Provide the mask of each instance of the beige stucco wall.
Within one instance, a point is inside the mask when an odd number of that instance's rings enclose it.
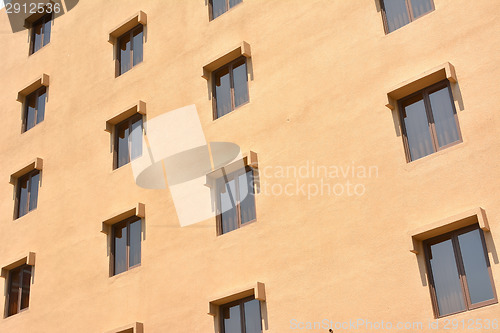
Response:
[[[498,55],[500,51],[500,3],[495,1],[435,0],[435,11],[386,36],[377,0],[349,1],[247,0],[210,23],[205,1],[117,1],[81,1],[72,11],[54,20],[50,44],[28,58],[28,31],[11,34],[5,9],[0,12],[0,55],[2,128],[0,135],[0,267],[31,251],[37,254],[29,310],[0,321],[0,332],[102,332],[137,321],[144,323],[144,332],[214,332],[214,318],[207,315],[209,300],[258,281],[266,283],[265,332],[290,332],[290,321],[351,320],[426,322],[434,320],[425,271],[415,254],[409,252],[409,231],[478,206],[484,208],[492,231],[486,235],[495,286],[500,289],[500,270],[497,246],[500,242],[500,208],[498,204],[500,152],[498,138],[500,97]],[[147,102],[147,119],[186,105],[195,104],[208,141],[227,141],[258,153],[262,192],[257,195],[257,222],[217,238],[214,219],[180,228],[169,190],[146,190],[135,186],[130,164],[113,172],[109,133],[103,131],[107,119],[139,100]],[[464,143],[409,164],[405,158],[400,130],[387,105],[387,94],[393,86],[447,61],[455,65],[458,81],[454,98]],[[245,40],[251,45],[250,103],[214,122],[207,81],[201,78],[203,64]],[[264,191],[264,186],[295,184],[296,179],[272,176],[279,167],[308,165],[374,167],[379,171],[370,178],[344,177],[325,179],[329,184],[362,183],[364,195],[273,195]],[[135,205],[138,201],[147,205],[141,267],[110,278],[106,236],[100,232],[103,219]],[[113,46],[106,41],[110,30],[141,9],[148,15],[144,62],[118,78],[114,78]],[[13,222],[14,201],[9,176],[36,157],[43,158],[44,166],[37,210]],[[45,121],[21,135],[21,104],[16,101],[17,92],[42,73],[51,75]],[[455,315],[446,319],[499,319],[499,304]],[[318,184],[318,177],[300,180],[300,184]],[[1,295],[0,314],[4,311],[5,297]]]

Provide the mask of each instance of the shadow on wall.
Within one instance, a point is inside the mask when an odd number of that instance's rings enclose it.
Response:
[[[491,232],[484,232],[484,236],[488,253],[491,253],[491,255],[493,259],[494,264],[499,264],[499,261],[496,248],[494,242]]]
[[[464,111],[464,105],[460,88],[459,83],[450,83],[454,102],[456,102],[457,105],[458,103],[458,107],[459,111]]]

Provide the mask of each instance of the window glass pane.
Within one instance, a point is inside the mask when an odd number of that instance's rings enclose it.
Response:
[[[229,7],[231,8],[238,4],[242,2],[242,0],[229,0]]]
[[[136,29],[133,33],[133,64],[134,66],[143,61],[143,28],[141,25],[140,27]]]
[[[19,199],[18,197],[19,202],[18,213],[18,217],[20,217],[24,215],[28,212],[28,177],[24,177],[19,180],[19,189],[20,187],[19,194]]]
[[[222,226],[222,234],[233,230],[238,227],[237,216],[237,211],[236,204],[237,206],[235,190],[236,191],[235,181],[233,179],[227,183],[220,185],[224,188],[224,192],[220,191],[220,203]]]
[[[212,0],[212,19],[214,19],[222,14],[227,11],[226,4],[226,0]]]
[[[434,149],[433,146],[427,117],[423,100],[420,96],[418,100],[404,107],[404,123],[407,135],[408,143],[410,151],[411,159],[412,161],[432,153]]]
[[[241,324],[240,305],[235,305],[229,308],[225,306],[222,310],[223,319],[224,327],[224,333],[241,333]]]
[[[441,242],[430,246],[430,262],[439,312],[441,316],[456,312],[465,310],[465,306],[464,302],[462,289],[457,268],[455,256],[451,239]]]
[[[476,229],[458,236],[460,250],[464,266],[467,283],[472,304],[493,299],[494,297],[493,290],[490,279],[489,273],[479,229]]]
[[[405,0],[384,0],[384,5],[388,28],[388,32],[391,32],[409,23],[409,18],[408,11],[406,5]]]
[[[19,304],[19,289],[21,284],[20,277],[20,271],[19,269],[11,270],[10,277],[9,301],[8,308],[8,314],[9,316],[17,313],[18,312]]]
[[[47,20],[43,25],[43,38],[44,36],[43,42],[43,46],[47,45],[50,41],[51,27],[52,20],[51,22],[50,16],[45,20]]]
[[[415,19],[432,10],[432,5],[431,0],[411,0],[411,2],[413,13],[414,19]]]
[[[31,266],[25,265],[24,264],[22,271],[22,287],[21,302],[21,306],[20,308],[21,310],[26,308],[29,307],[30,283],[31,285]]]
[[[26,97],[26,120],[25,118],[26,124],[26,131],[30,129],[35,126],[36,122],[36,117],[35,119],[36,113],[36,94],[31,94]]]
[[[239,198],[240,202],[241,224],[255,220],[255,203],[253,181],[253,171],[251,170],[243,174],[238,177],[239,185]]]
[[[235,63],[233,69],[234,90],[235,108],[242,104],[248,102],[248,96],[247,75],[246,62],[243,58],[242,60]]]
[[[445,87],[437,91],[430,93],[429,96],[439,145],[441,147],[459,140],[458,132],[455,118],[455,114],[451,98],[449,92],[448,87]]]
[[[129,267],[137,265],[141,262],[141,220],[137,220],[137,221],[130,223],[130,242]]]
[[[46,97],[46,90],[47,89],[43,88],[39,91],[39,95],[37,99],[37,115],[36,122],[37,124],[44,120],[45,107]]]
[[[117,126],[117,141],[116,145],[117,149],[117,167],[121,167],[129,162],[129,158],[128,137],[128,126],[127,124],[123,124],[119,126]]]
[[[33,44],[33,53],[37,51],[41,48],[42,44],[42,24],[40,23],[38,24],[33,26],[32,42]]]
[[[127,32],[127,34],[123,36],[120,40],[119,45],[120,69],[120,74],[122,74],[129,70],[131,67],[131,61],[130,57],[131,45],[130,36]]]
[[[230,78],[229,73],[229,68],[227,67],[215,74],[215,90],[216,100],[217,118],[218,118],[230,112],[232,107],[231,104]]]
[[[120,225],[114,227],[114,275],[118,274],[127,270],[126,249],[127,251],[127,230],[126,225]]]
[[[133,122],[130,137],[131,145],[130,143],[131,150],[131,154],[130,159],[132,160],[142,155],[142,117],[140,117],[140,118]]]
[[[262,331],[261,325],[260,302],[254,299],[255,300],[248,301],[244,303],[245,323],[246,333],[261,333]]]
[[[40,176],[39,172],[38,172],[31,177],[30,186],[29,193],[30,191],[29,200],[29,212],[37,207],[37,203],[39,184],[39,176]]]

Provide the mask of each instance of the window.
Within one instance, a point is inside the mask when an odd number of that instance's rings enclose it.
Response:
[[[134,28],[119,37],[117,43],[117,76],[121,75],[143,61],[143,25],[139,24]]]
[[[143,327],[143,323],[139,322],[134,322],[134,323],[126,325],[122,327],[107,331],[106,333],[143,333],[144,331]]]
[[[46,86],[41,87],[32,93],[26,96],[25,101],[25,108],[23,120],[23,131],[27,131],[33,127],[37,124],[44,120],[45,109],[46,99]]]
[[[434,9],[433,0],[382,0],[381,3],[385,29],[386,33],[389,33],[411,22]]]
[[[17,202],[16,213],[16,219],[23,216],[37,207],[40,172],[39,170],[34,170],[19,178],[17,184],[17,194],[16,198]]]
[[[9,277],[7,297],[6,315],[7,317],[16,314],[25,309],[29,308],[29,301],[32,267],[24,263],[22,266],[12,269],[9,273]]]
[[[109,43],[113,44],[115,64],[115,78],[126,72],[143,61],[143,49],[145,38],[144,34],[147,33],[146,24],[147,26],[147,15],[143,11],[139,11],[119,24],[109,32],[108,41]]]
[[[214,83],[213,88],[214,114],[214,119],[219,118],[232,111],[236,108],[248,102],[249,100],[246,59],[245,57],[241,57],[220,68],[213,73],[213,79]]]
[[[261,333],[262,331],[261,321],[260,302],[252,296],[220,306],[221,321],[222,333]]]
[[[403,130],[403,138],[408,162],[412,161],[449,147],[462,141],[458,123],[458,119],[449,85],[449,81],[445,80],[413,94],[400,100],[399,104],[401,123]]]
[[[497,299],[482,230],[475,224],[428,240],[424,242],[429,282],[435,315],[440,317],[496,303]]]
[[[109,218],[103,221],[101,232],[107,235],[107,242],[109,245],[108,252],[110,257],[109,264],[109,276],[113,276],[124,272],[141,264],[141,249],[142,225],[145,220],[145,205],[139,202],[134,207],[130,207],[125,210],[113,215]]]
[[[118,168],[129,163],[132,160],[142,155],[142,134],[143,122],[141,114],[136,114],[131,117],[123,121],[115,126],[115,147],[114,151],[115,155],[115,168]]]
[[[46,45],[50,42],[51,27],[52,21],[52,13],[48,13],[32,24],[31,31],[31,35],[30,54],[33,54]]]
[[[136,216],[133,216],[112,226],[112,236],[111,234],[112,244],[111,258],[112,264],[112,275],[117,275],[141,264],[141,225],[142,219]]]
[[[252,167],[248,166],[237,171],[227,174],[216,180],[217,214],[218,234],[223,234],[239,228],[243,225],[256,220],[256,212],[254,192],[254,171]]]
[[[209,0],[210,20],[213,20],[238,4],[242,2],[242,0]]]

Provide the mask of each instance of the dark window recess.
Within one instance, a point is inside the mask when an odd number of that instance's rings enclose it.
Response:
[[[113,225],[112,230],[111,275],[117,275],[134,267],[140,265],[141,261],[141,219],[138,217],[133,217]]]
[[[245,57],[240,57],[234,61],[220,68],[213,73],[213,86],[214,120],[232,111],[236,108],[248,102],[249,100],[246,59]]]
[[[31,35],[30,54],[33,54],[46,45],[50,42],[51,27],[52,21],[52,13],[50,13],[45,15],[41,18],[33,23],[31,29]]]
[[[143,25],[138,25],[138,26],[119,37],[117,43],[117,64],[116,77],[126,72],[132,68],[143,61]]]
[[[114,150],[115,158],[114,160],[115,168],[118,168],[129,163],[132,160],[142,155],[142,138],[143,122],[141,114],[136,114],[115,126],[115,137]]]
[[[213,20],[238,4],[242,2],[242,0],[209,0],[210,20]]]
[[[458,119],[448,81],[443,81],[409,96],[399,101],[400,116],[402,120],[403,134],[403,139],[407,156],[407,161],[412,161],[449,147],[462,141],[461,134],[459,128]]]
[[[434,10],[434,5],[433,0],[381,0],[382,9],[386,33],[389,33],[411,22],[429,12]]]
[[[41,87],[32,93],[26,96],[25,101],[25,107],[23,121],[23,132],[25,132],[44,120],[45,109],[46,99],[47,94],[46,91],[46,87]]]
[[[15,218],[18,218],[23,216],[37,207],[38,195],[39,184],[40,172],[39,170],[34,170],[29,173],[19,178],[17,182],[17,190],[16,201],[17,201]]]
[[[254,192],[254,169],[247,167],[226,175],[216,180],[217,202],[217,214],[218,234],[223,234],[239,228],[243,225],[256,220],[256,212]]]
[[[9,283],[7,297],[7,310],[6,315],[9,316],[16,314],[23,310],[28,308],[29,306],[30,287],[31,281],[32,267],[28,265],[23,265],[11,270],[9,273]]]
[[[261,319],[260,302],[252,296],[240,300],[223,305],[220,308],[222,333],[262,333]]]
[[[497,303],[497,298],[483,234],[477,225],[473,225],[428,240],[424,242],[429,282],[434,310],[436,317],[440,317]]]

